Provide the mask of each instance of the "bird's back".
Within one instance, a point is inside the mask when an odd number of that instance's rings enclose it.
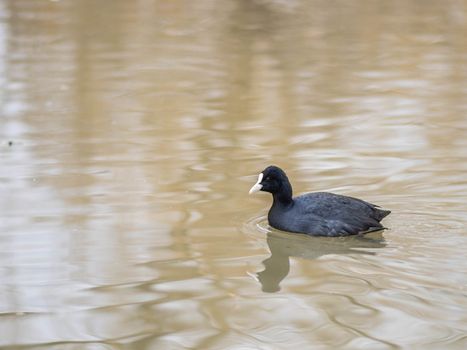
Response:
[[[324,192],[316,192],[302,195],[295,197],[292,206],[286,210],[272,207],[268,216],[270,222],[275,228],[290,230],[297,232],[325,236],[338,236],[356,234],[385,228],[379,222],[391,212],[389,211],[380,209],[375,205],[356,198]]]

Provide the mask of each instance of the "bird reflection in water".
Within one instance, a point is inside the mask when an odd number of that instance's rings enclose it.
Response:
[[[263,291],[271,293],[279,291],[281,281],[288,275],[290,268],[289,257],[295,257],[312,260],[325,255],[334,254],[358,254],[375,255],[375,252],[366,249],[382,248],[387,246],[381,231],[365,235],[350,236],[338,238],[316,237],[278,232],[268,232],[267,237],[267,243],[271,252],[271,256],[263,261],[265,269],[254,276],[261,284]]]

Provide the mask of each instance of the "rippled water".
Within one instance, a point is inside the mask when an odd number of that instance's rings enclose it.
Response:
[[[386,349],[390,348],[467,349],[467,212],[467,42],[467,1],[192,1],[67,1],[1,0],[0,9],[0,347],[22,349]],[[247,196],[258,172],[273,162],[287,170],[296,192],[323,190],[360,197],[393,210],[384,223],[391,230],[366,236],[330,239],[290,234],[269,229],[265,215],[272,199],[267,195]]]

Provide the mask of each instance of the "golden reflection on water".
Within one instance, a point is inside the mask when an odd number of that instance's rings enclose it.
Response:
[[[372,349],[400,348],[464,349],[467,345],[466,235],[467,107],[467,2],[461,1],[218,1],[5,1],[0,1],[0,221],[0,346],[30,349],[254,349],[325,348]],[[258,172],[271,163],[281,165],[290,175],[296,192],[324,190],[361,197],[394,211],[384,222],[391,229],[376,237],[325,239],[270,231],[263,214],[270,204],[270,197],[246,195]]]

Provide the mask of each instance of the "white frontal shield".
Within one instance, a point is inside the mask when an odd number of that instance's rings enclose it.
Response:
[[[263,173],[260,173],[258,177],[258,179],[256,183],[252,186],[249,192],[249,194],[251,194],[260,191],[262,188],[261,182],[263,178]]]

